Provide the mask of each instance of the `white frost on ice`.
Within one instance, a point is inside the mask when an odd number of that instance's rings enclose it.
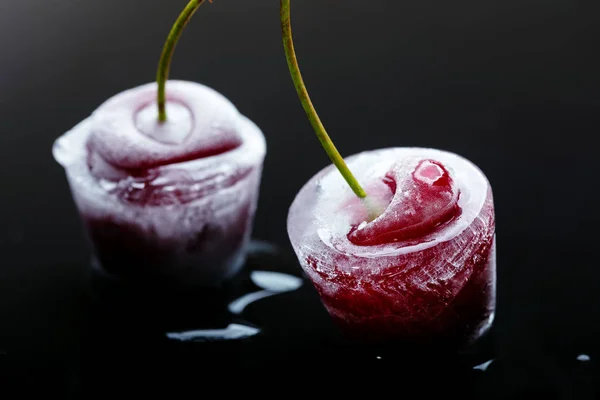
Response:
[[[163,123],[158,122],[158,110],[156,102],[149,104],[138,112],[135,121],[137,129],[155,140],[163,143],[177,145],[183,143],[188,136],[192,133],[193,121],[193,117],[191,112],[187,107],[182,104],[171,101],[166,104],[166,111],[168,115],[167,121]]]

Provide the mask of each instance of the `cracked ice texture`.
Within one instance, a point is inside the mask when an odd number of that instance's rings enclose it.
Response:
[[[266,144],[260,129],[240,113],[224,96],[201,84],[183,81],[168,81],[167,86],[167,122],[159,125],[156,102],[157,84],[152,82],[120,93],[106,101],[91,115],[57,140],[53,148],[54,157],[65,169],[70,187],[97,259],[106,271],[117,276],[136,279],[148,275],[176,284],[217,284],[235,274],[244,263],[244,249],[249,239],[256,207]]]
[[[473,163],[453,153],[423,148],[389,148],[357,154],[346,159],[350,168],[367,190],[370,206],[379,209],[382,215],[368,223],[365,205],[354,195],[337,170],[332,165],[318,173],[302,188],[291,206],[288,217],[288,233],[301,265],[312,281],[330,315],[349,337],[365,342],[406,341],[455,348],[470,344],[488,330],[493,320],[495,305],[495,222],[492,190],[485,176]]]

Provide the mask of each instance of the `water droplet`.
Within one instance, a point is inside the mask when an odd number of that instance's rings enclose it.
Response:
[[[253,271],[251,274],[251,281],[262,289],[278,292],[285,292],[295,290],[302,286],[302,279],[288,274],[266,271]]]
[[[474,370],[486,371],[490,365],[491,365],[494,360],[492,359],[488,361],[473,367]]]
[[[581,354],[577,356],[577,360],[583,362],[587,362],[591,360],[590,356],[586,354]]]
[[[138,112],[135,118],[136,128],[141,132],[159,142],[172,145],[178,145],[183,143],[192,132],[193,124],[193,118],[191,112],[185,105],[173,102],[169,102],[166,106],[168,117],[167,121],[163,123],[158,122],[158,110],[155,103],[145,107]]]

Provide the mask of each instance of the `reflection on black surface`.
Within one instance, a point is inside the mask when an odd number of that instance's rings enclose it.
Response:
[[[228,310],[234,314],[241,314],[247,306],[259,300],[279,294],[296,290],[302,286],[303,282],[300,278],[290,275],[281,273],[266,271],[251,271],[250,278],[254,284],[264,290],[260,291],[249,293],[235,300],[228,305]]]
[[[261,332],[259,329],[244,325],[238,324],[230,324],[226,329],[210,329],[190,331],[175,333],[177,332],[167,333],[167,338],[184,342],[188,341],[195,342],[207,342],[223,340],[236,340],[245,339],[256,335]]]
[[[287,274],[269,271],[251,271],[249,275],[252,282],[257,286],[263,290],[245,294],[228,304],[228,310],[231,314],[240,315],[245,309],[249,305],[263,299],[299,289],[303,283],[301,278]],[[192,341],[196,342],[226,340],[237,340],[246,339],[260,333],[261,329],[237,323],[231,323],[227,328],[221,329],[210,329],[194,330],[182,332],[173,332],[167,333],[167,338],[182,341]]]

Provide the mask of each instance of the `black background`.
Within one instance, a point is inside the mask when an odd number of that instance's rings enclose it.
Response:
[[[600,30],[598,10],[569,0],[459,0],[455,1],[305,0],[292,2],[292,16],[297,53],[309,91],[327,129],[343,155],[376,148],[398,146],[434,147],[455,152],[478,164],[492,182],[496,204],[498,244],[498,309],[494,339],[497,361],[477,382],[479,396],[506,398],[542,394],[547,398],[594,398],[600,351],[600,272],[597,260],[598,234],[598,172],[595,140],[600,124],[600,64],[597,53]],[[80,1],[0,0],[0,232],[0,383],[0,398],[8,398],[11,382],[23,393],[38,389],[61,398],[92,397],[80,376],[96,362],[85,350],[100,343],[87,343],[83,332],[95,323],[85,294],[89,256],[64,174],[50,154],[53,140],[90,114],[105,99],[127,88],[152,81],[163,41],[186,0],[122,0]],[[254,236],[275,243],[290,255],[285,224],[287,209],[302,184],[329,162],[311,130],[291,84],[281,45],[278,0],[220,0],[202,7],[186,31],[176,51],[171,77],[201,82],[223,93],[263,129],[269,145]],[[111,370],[120,366],[136,377],[151,370],[162,361],[189,372],[191,386],[203,392],[210,384],[193,370],[207,364],[200,351],[160,350],[133,336],[111,355],[112,366],[101,366],[90,372],[110,394]],[[334,371],[318,357],[301,373],[290,372],[300,361],[282,355],[275,365],[259,351],[240,350],[238,359],[246,370],[261,369],[264,379],[253,391],[274,380],[269,369],[287,370],[304,386]],[[302,316],[302,334],[281,335],[267,351],[280,352],[321,344],[331,327],[311,289],[294,301],[310,303],[316,314]],[[364,364],[336,365],[335,372],[345,373],[344,384],[354,385]],[[402,381],[403,362],[398,359],[387,371],[399,371],[390,383],[401,396],[411,384]],[[153,388],[157,373],[130,385],[135,390]],[[592,358],[585,366],[574,358],[583,352]],[[168,379],[161,381],[164,387],[184,385]],[[370,379],[362,388],[381,384]],[[457,390],[469,391],[467,380]]]

